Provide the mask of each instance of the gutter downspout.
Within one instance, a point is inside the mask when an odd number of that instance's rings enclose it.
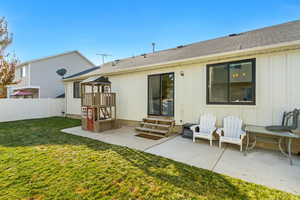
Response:
[[[31,64],[28,64],[28,86],[32,85],[31,84]]]
[[[68,92],[67,87],[67,83],[64,83],[65,89],[65,108],[64,117],[68,116],[67,115],[67,93],[68,95],[67,90]]]

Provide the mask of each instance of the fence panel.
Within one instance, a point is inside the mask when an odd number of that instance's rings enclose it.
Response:
[[[62,115],[65,109],[64,100],[65,99],[52,99],[48,98],[50,99],[0,99],[0,122],[11,121],[21,120],[28,119],[42,118],[54,116],[62,116]]]

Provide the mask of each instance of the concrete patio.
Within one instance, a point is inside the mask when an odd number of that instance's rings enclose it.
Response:
[[[65,129],[62,132],[89,138],[109,143],[128,147],[165,157],[197,167],[206,169],[233,177],[274,188],[299,195],[300,195],[300,156],[293,156],[294,165],[291,166],[283,155],[278,152],[260,149],[256,149],[245,157],[238,149],[238,147],[224,145],[224,148],[220,149],[215,142],[214,147],[210,147],[207,141],[203,140],[198,140],[197,143],[193,143],[192,140],[183,138],[180,136],[174,136],[157,140],[152,140],[133,136],[137,134],[132,127],[123,127],[119,129],[112,130],[101,133],[94,133],[82,130],[81,127],[75,127],[71,128]]]
[[[91,132],[89,131],[85,131],[81,129],[81,126],[77,126],[79,127],[75,127],[62,130],[62,132],[85,137],[101,141],[108,143],[113,144],[124,146],[142,151],[146,151],[146,150],[164,142],[170,139],[175,137],[175,136],[167,138],[164,138],[157,140],[146,139],[141,137],[136,137],[135,135],[137,134],[132,127],[123,127],[119,129],[109,130],[104,132],[98,133]]]

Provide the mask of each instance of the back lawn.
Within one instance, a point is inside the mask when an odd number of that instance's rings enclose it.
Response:
[[[81,125],[79,120],[56,117],[44,119],[30,120],[4,123],[0,123],[0,199],[74,199],[204,199],[300,199],[299,197],[283,192],[229,177],[206,170],[190,166],[164,158],[123,147],[112,145],[89,139],[65,134],[60,132],[61,129]]]

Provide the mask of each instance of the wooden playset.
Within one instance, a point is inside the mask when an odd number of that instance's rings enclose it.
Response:
[[[116,94],[111,92],[111,82],[105,77],[91,77],[81,82],[81,99],[82,121],[82,129],[91,131],[96,132],[101,132],[107,130],[113,129],[117,127],[116,116]]]

